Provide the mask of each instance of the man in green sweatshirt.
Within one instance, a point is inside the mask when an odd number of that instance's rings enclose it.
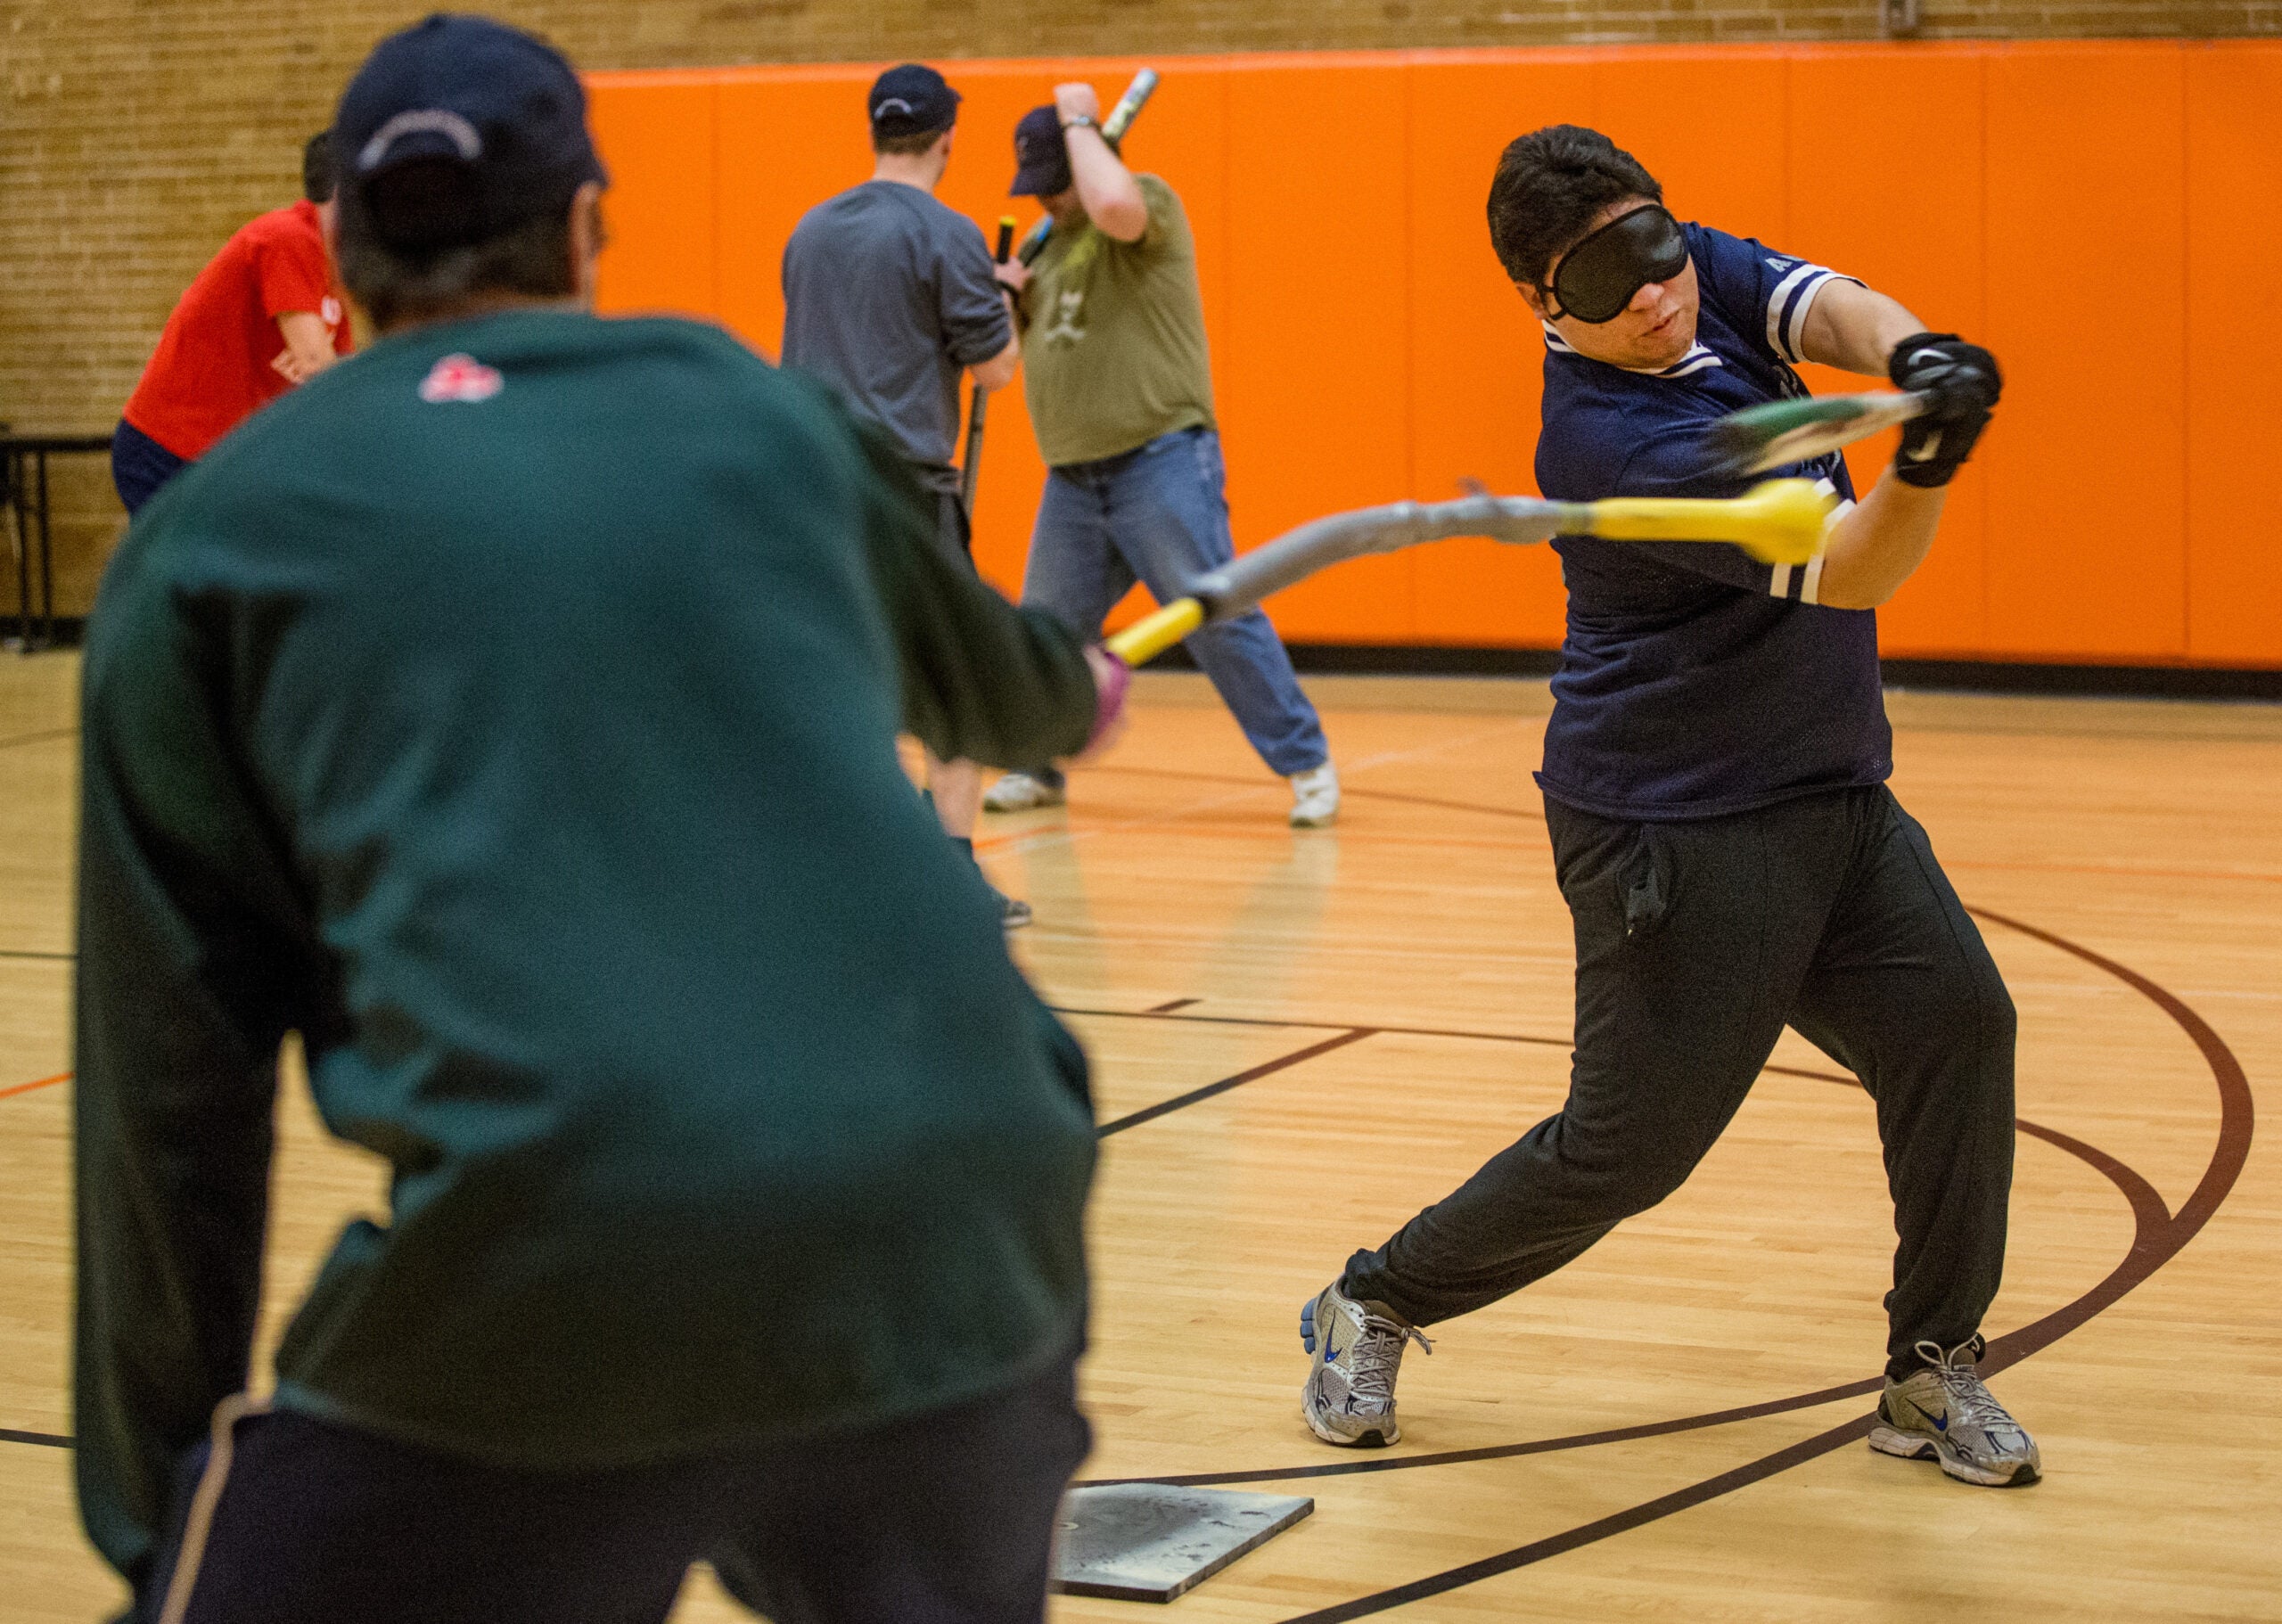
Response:
[[[1114,728],[1124,671],[1039,612],[1014,611],[936,548],[932,506],[820,388],[777,373],[710,327],[588,316],[602,177],[569,66],[536,39],[480,19],[436,17],[380,45],[341,103],[339,265],[381,341],[264,412],[150,504],[111,565],[91,628],[86,669],[78,1067],[78,1465],[86,1527],[153,1621],[296,1619],[344,1624],[663,1620],[692,1561],[711,1559],[736,1595],[776,1620],[1016,1620],[1040,1617],[1054,1506],[1088,1439],[1071,1390],[1086,1302],[1079,1220],[1095,1152],[1083,1056],[1009,964],[988,890],[946,844],[898,771],[899,726],[947,758],[1005,764],[1077,753]],[[392,1165],[390,1217],[343,1233],[280,1350],[275,1398],[249,1403],[279,1043],[298,1030],[324,1122]]]

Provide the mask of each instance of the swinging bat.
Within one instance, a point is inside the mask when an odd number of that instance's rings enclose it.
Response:
[[[1099,124],[1099,133],[1113,152],[1118,151],[1122,139],[1160,83],[1160,74],[1153,68],[1140,68],[1106,118]],[[1053,227],[1051,217],[1041,219],[1023,242],[1019,257],[1024,266],[1030,264],[1043,249]]]
[[[1588,504],[1479,495],[1436,504],[1401,503],[1329,516],[1300,527],[1191,583],[1188,593],[1106,640],[1106,647],[1129,665],[1139,666],[1203,626],[1227,619],[1250,610],[1260,600],[1338,562],[1452,537],[1481,536],[1512,544],[1534,544],[1558,535],[1587,535],[1618,540],[1679,540],[1735,543],[1763,562],[1802,564],[1814,556],[1836,500],[1804,480],[1769,480],[1740,499],[1618,497]]]
[[[1705,443],[1720,459],[1719,472],[1731,475],[1755,473],[1810,459],[1924,414],[1933,406],[1932,395],[1923,392],[1879,391],[1774,402],[1736,412],[1719,421],[1706,434]]]

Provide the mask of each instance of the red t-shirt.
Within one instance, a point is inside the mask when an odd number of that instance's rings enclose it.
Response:
[[[316,206],[304,201],[258,217],[239,230],[193,281],[169,318],[156,350],[122,414],[131,425],[179,456],[194,461],[242,420],[291,387],[272,364],[286,349],[277,317],[297,312],[317,315],[329,328],[337,354],[349,354],[353,343],[350,325],[334,292]]]

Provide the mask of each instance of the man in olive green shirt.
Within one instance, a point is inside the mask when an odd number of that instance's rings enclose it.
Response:
[[[1095,1151],[1084,1057],[1009,963],[989,890],[943,841],[898,768],[899,727],[949,756],[1000,763],[1076,753],[1113,723],[1122,671],[1042,612],[1013,610],[936,546],[933,506],[821,386],[775,371],[714,327],[589,316],[602,179],[570,68],[536,39],[478,18],[438,16],[382,44],[345,94],[333,131],[344,163],[337,263],[381,340],[257,416],[147,506],[111,564],[91,625],[86,684],[77,1115],[77,1464],[85,1525],[152,1621],[497,1624],[662,1620],[694,1560],[778,1624],[1039,1619],[1055,1503],[1087,1441],[1071,1382],[1086,1306],[1080,1219]],[[348,1226],[282,1344],[274,1400],[249,1406],[280,1042],[298,1030],[327,1127],[391,1164],[389,1218]]]
[[[1055,106],[1033,110],[1018,126],[1016,195],[1038,195],[1051,217],[1052,231],[1031,264],[1000,267],[1000,278],[1022,294],[1020,319],[1029,410],[1049,476],[1034,528],[1022,596],[1089,638],[1137,578],[1161,603],[1184,595],[1190,581],[1228,562],[1233,555],[1193,238],[1180,200],[1159,176],[1130,173],[1099,130],[1096,92],[1085,83],[1057,86]],[[1335,818],[1340,791],[1320,723],[1268,617],[1257,611],[1193,634],[1185,645],[1213,683],[1266,764],[1293,783],[1294,826],[1323,826]],[[1011,812],[1060,802],[1063,781],[1048,766],[1003,777],[984,798],[989,809]]]

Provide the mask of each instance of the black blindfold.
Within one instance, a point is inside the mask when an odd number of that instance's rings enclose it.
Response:
[[[1549,288],[1540,287],[1560,308],[1547,310],[1549,316],[1567,316],[1592,325],[1607,322],[1621,315],[1643,286],[1675,278],[1688,263],[1688,250],[1679,223],[1660,205],[1647,204],[1626,213],[1583,237],[1562,257]]]

